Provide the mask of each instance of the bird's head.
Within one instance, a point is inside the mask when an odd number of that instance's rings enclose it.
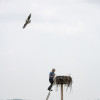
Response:
[[[31,23],[31,20],[29,20],[28,23]]]

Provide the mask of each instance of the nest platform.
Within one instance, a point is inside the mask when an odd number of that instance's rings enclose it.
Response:
[[[69,86],[67,87],[72,86],[72,80],[71,76],[56,76],[55,79],[55,84],[58,85],[63,84]]]

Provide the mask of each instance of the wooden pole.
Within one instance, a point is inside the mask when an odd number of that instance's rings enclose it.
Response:
[[[63,84],[61,84],[61,100],[63,100]]]

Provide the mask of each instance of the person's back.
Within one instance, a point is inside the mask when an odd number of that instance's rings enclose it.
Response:
[[[54,77],[52,77],[56,75],[55,74],[54,72],[50,72],[49,75],[49,79],[54,79]]]

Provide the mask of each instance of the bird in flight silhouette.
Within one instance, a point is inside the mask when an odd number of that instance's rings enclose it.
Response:
[[[23,27],[24,29],[27,25],[28,24],[32,21],[30,20],[31,16],[31,12],[26,20],[24,26]]]

